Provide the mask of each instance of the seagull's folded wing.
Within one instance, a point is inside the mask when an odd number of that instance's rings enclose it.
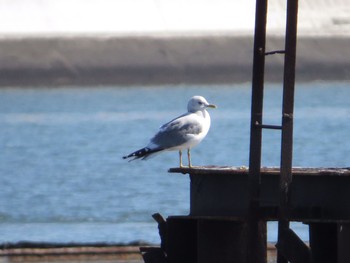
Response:
[[[195,114],[185,114],[167,123],[162,126],[157,134],[151,139],[151,143],[156,144],[159,148],[166,149],[174,147],[179,146],[188,142],[191,138],[193,136],[197,135],[202,132],[202,126],[198,118]]]

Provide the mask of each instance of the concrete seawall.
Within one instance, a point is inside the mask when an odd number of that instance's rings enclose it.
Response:
[[[63,245],[59,247],[36,247],[4,248],[0,250],[0,263],[17,262],[24,262],[41,263],[45,262],[64,263],[68,262],[73,263],[77,262],[104,263],[144,263],[143,259],[138,246],[115,246],[111,245],[101,246],[75,246]],[[267,256],[268,263],[276,263],[276,249],[274,244],[268,243]]]
[[[227,33],[215,35],[166,35],[132,36],[87,36],[15,37],[0,38],[0,86],[92,85],[105,84],[119,85],[128,85],[139,84],[146,85],[170,83],[216,83],[244,82],[251,81],[253,52],[253,37]],[[350,60],[349,37],[309,37],[303,36],[298,38],[297,71],[297,81],[330,80],[350,80]],[[280,81],[282,77],[284,55],[275,55],[266,57],[266,80],[271,81]],[[267,51],[284,49],[284,39],[278,36],[268,37],[267,46]]]

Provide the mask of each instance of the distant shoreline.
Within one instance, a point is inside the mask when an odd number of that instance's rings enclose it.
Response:
[[[251,81],[252,75],[253,45],[253,37],[248,35],[228,34],[217,34],[211,35],[198,34],[192,35],[112,36],[77,36],[61,37],[57,36],[37,37],[0,37],[0,87],[23,86],[103,85],[148,85],[190,83],[206,84],[213,83],[234,83]],[[298,40],[297,55],[297,81],[313,81],[317,80],[326,81],[343,81],[350,80],[350,60],[349,37],[333,36],[300,36]],[[273,82],[282,80],[283,64],[283,54],[266,57],[265,80]],[[266,51],[284,49],[284,39],[279,36],[268,36]]]

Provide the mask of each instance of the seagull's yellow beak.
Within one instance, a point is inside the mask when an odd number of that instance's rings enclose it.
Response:
[[[213,104],[209,104],[208,106],[207,104],[207,108],[217,108],[217,106]]]

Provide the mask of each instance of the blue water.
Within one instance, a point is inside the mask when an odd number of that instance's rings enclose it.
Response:
[[[212,126],[207,137],[192,153],[193,165],[222,165],[247,166],[249,153],[250,97],[251,92],[250,84],[214,85],[204,86],[186,85],[151,87],[102,87],[18,88],[0,89],[0,239],[0,243],[24,241],[57,242],[121,242],[126,243],[138,240],[159,243],[157,226],[150,215],[159,211],[163,216],[189,214],[189,180],[187,176],[167,173],[168,168],[178,166],[178,154],[174,152],[165,153],[147,161],[126,162],[122,156],[145,145],[160,125],[185,111],[188,99],[194,95],[204,95],[210,103],[218,104],[218,109],[211,111]],[[313,167],[350,167],[350,143],[348,139],[350,128],[350,83],[315,83],[297,84],[295,103],[294,166]],[[281,90],[280,85],[268,84],[265,93],[265,124],[280,124]],[[263,166],[279,166],[280,135],[279,131],[263,131]],[[303,239],[308,239],[307,228],[300,223],[293,225]],[[272,223],[269,227],[269,241],[276,241],[276,225]]]

